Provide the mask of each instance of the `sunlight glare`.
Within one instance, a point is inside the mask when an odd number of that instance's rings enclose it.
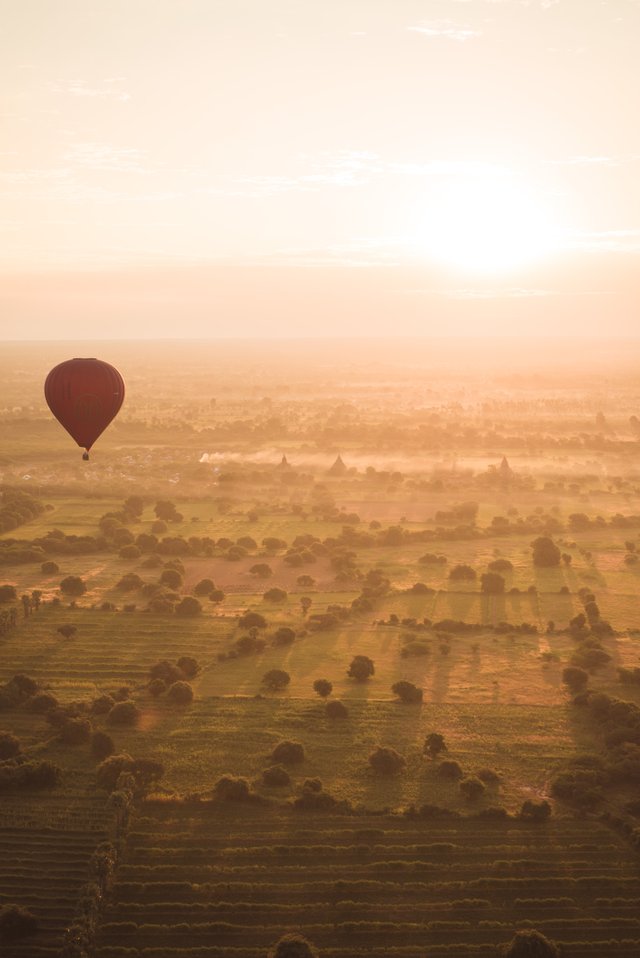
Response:
[[[447,266],[467,272],[494,273],[511,271],[551,254],[558,246],[558,229],[547,209],[533,193],[513,177],[504,175],[452,177],[429,201],[416,243],[419,250]]]

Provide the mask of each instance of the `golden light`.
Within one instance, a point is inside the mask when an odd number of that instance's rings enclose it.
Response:
[[[456,270],[479,273],[497,273],[508,272],[527,265],[552,253],[559,246],[559,230],[543,201],[515,177],[503,173],[491,175],[466,175],[447,178],[428,203],[416,239],[418,251]]]

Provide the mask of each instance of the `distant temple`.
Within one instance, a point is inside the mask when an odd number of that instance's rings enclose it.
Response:
[[[509,465],[507,458],[503,456],[499,469],[500,475],[505,478],[509,478],[513,476],[513,471]]]
[[[284,470],[292,468],[289,463],[285,454],[283,454],[280,462],[277,468],[280,470]]]
[[[338,455],[335,461],[328,471],[328,475],[335,476],[342,476],[347,472],[347,468],[342,459],[340,454]]]

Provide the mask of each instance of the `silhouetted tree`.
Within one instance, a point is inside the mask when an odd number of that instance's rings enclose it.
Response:
[[[353,659],[347,671],[348,676],[362,682],[366,680],[375,673],[375,669],[373,661],[367,656],[363,655],[356,655]]]
[[[326,679],[321,679],[314,680],[313,687],[314,691],[322,698],[328,697],[331,693],[333,689],[332,683]]]

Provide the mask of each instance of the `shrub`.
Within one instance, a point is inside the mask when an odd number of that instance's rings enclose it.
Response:
[[[77,629],[76,626],[69,624],[65,624],[60,626],[56,631],[64,637],[64,638],[69,639],[77,633]]]
[[[115,587],[117,591],[129,592],[136,591],[140,589],[144,583],[141,577],[136,573],[127,573],[119,580]]]
[[[369,755],[369,763],[375,772],[387,776],[392,775],[398,772],[406,766],[406,759],[392,747],[384,746],[377,746],[375,750]]]
[[[98,761],[102,762],[107,758],[115,753],[115,746],[112,738],[106,733],[102,731],[95,731],[92,736],[91,741],[91,749],[93,757]]]
[[[332,700],[326,704],[325,713],[329,719],[343,719],[348,717],[348,709],[340,700]]]
[[[275,765],[264,769],[262,773],[263,783],[268,786],[273,787],[282,787],[290,785],[291,781],[290,775],[282,765]]]
[[[419,688],[412,683],[404,680],[395,683],[392,687],[392,691],[404,704],[420,704],[423,700],[423,690]]]
[[[375,673],[375,669],[373,661],[367,656],[363,655],[356,655],[353,659],[347,671],[348,676],[362,682],[366,680]]]
[[[132,701],[117,702],[109,712],[107,716],[107,720],[110,724],[114,725],[131,726],[137,723],[141,713]]]
[[[166,691],[167,687],[166,683],[160,678],[156,678],[151,680],[148,684],[147,688],[150,694],[155,698],[159,697],[161,695]]]
[[[225,594],[223,590],[219,589],[214,589],[209,595],[209,600],[217,604],[221,602],[225,599]]]
[[[304,760],[304,749],[302,744],[300,743],[287,740],[283,740],[276,745],[271,753],[271,757],[274,762],[288,765],[301,764]]]
[[[18,905],[9,904],[0,908],[0,939],[7,942],[14,941],[35,934],[38,929],[38,919],[27,909]]]
[[[224,775],[215,783],[213,791],[216,798],[222,801],[235,802],[242,802],[248,800],[251,793],[248,781],[244,778],[231,775]]]
[[[41,566],[41,572],[48,575],[55,574],[59,572],[59,567],[56,561],[48,560],[43,562]]]
[[[30,711],[37,714],[45,714],[58,707],[59,703],[55,696],[50,693],[42,691],[35,694],[26,702],[26,708]]]
[[[271,669],[263,676],[262,683],[268,691],[275,692],[283,690],[290,682],[290,674],[281,669]]]
[[[78,597],[86,593],[87,589],[85,584],[79,576],[70,575],[64,578],[60,583],[60,591],[64,594],[70,596]]]
[[[333,685],[329,680],[320,678],[314,681],[313,685],[313,689],[321,698],[325,698],[329,696],[333,689]]]
[[[191,685],[184,681],[177,681],[168,688],[167,697],[173,704],[180,706],[185,706],[190,704],[193,700],[194,694]]]

